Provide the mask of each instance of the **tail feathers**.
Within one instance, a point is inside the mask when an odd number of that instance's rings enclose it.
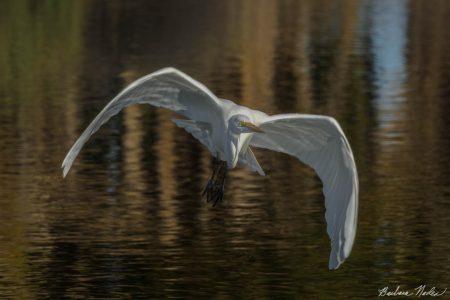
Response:
[[[246,152],[240,157],[240,162],[248,166],[250,170],[258,173],[259,175],[264,176],[265,176],[265,173],[262,168],[259,164],[251,149],[248,147]]]

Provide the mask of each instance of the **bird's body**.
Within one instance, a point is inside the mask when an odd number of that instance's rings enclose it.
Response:
[[[233,145],[230,141],[231,137],[219,133],[226,133],[230,132],[230,121],[234,116],[239,115],[251,116],[250,122],[253,124],[258,125],[263,118],[268,116],[265,113],[242,106],[226,99],[218,99],[217,100],[222,109],[207,123],[197,122],[192,122],[191,120],[177,119],[172,119],[176,124],[189,132],[194,129],[203,132],[201,139],[194,135],[199,141],[207,146],[213,157],[226,162],[229,169],[236,167],[236,165],[246,165],[252,170],[264,175],[263,169],[258,169],[259,165],[254,165],[246,159],[250,150],[246,144],[237,155],[237,161],[233,161],[235,153],[233,153]],[[243,134],[251,135],[254,133],[244,133]]]
[[[225,177],[228,170],[240,165],[246,166],[261,175],[266,175],[252,152],[252,147],[264,148],[292,155],[313,168],[322,180],[326,209],[327,231],[331,241],[332,249],[328,268],[335,269],[349,256],[355,238],[358,206],[358,178],[353,156],[350,146],[340,126],[333,118],[325,116],[300,114],[283,114],[270,116],[262,112],[239,105],[229,100],[219,99],[203,85],[175,68],[165,68],[136,80],[110,101],[85,130],[69,151],[62,164],[65,177],[77,155],[89,138],[103,124],[125,107],[132,104],[148,104],[169,109],[184,117],[184,119],[173,119],[176,125],[183,128],[201,143],[208,148],[216,162],[212,176],[205,189],[208,200],[215,203],[223,198]]]

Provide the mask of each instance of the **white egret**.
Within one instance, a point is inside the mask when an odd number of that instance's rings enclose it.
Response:
[[[314,169],[322,181],[325,199],[327,230],[332,246],[329,262],[329,269],[336,269],[350,255],[356,232],[358,201],[358,183],[357,172],[351,148],[342,130],[336,120],[326,116],[302,114],[282,114],[270,116],[262,112],[238,105],[231,101],[217,98],[207,87],[175,68],[164,68],[134,81],[106,105],[77,140],[66,156],[62,164],[63,176],[66,176],[80,150],[90,137],[103,124],[125,107],[132,104],[148,104],[169,109],[185,117],[187,119],[173,119],[176,125],[183,128],[201,143],[208,148],[215,160],[214,171],[204,191],[207,195],[207,200],[215,203],[223,198],[226,171],[240,165],[246,166],[261,175],[265,175],[250,147],[259,147],[290,154]]]

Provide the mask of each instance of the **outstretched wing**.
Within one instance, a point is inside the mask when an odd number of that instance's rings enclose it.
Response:
[[[356,167],[350,146],[342,130],[335,119],[323,116],[294,114],[287,114],[267,117],[261,116],[258,125],[265,133],[255,134],[251,141],[251,145],[289,154],[297,158],[314,169],[322,181],[325,198],[327,229],[332,248],[329,263],[329,269],[336,269],[350,254],[356,233],[358,202],[358,180]]]
[[[72,147],[66,156],[62,164],[63,172],[63,176],[65,177],[81,149],[91,135],[95,133],[101,126],[125,107],[132,104],[147,104],[172,110],[192,120],[209,123],[216,119],[221,115],[220,102],[214,94],[202,84],[177,69],[171,68],[165,68],[145,76],[133,82],[114,98],[110,101],[85,130]]]

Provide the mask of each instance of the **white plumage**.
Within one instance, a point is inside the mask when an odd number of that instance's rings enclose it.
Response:
[[[66,176],[80,150],[89,138],[103,124],[125,107],[132,104],[148,104],[169,109],[185,117],[187,119],[174,119],[175,124],[184,129],[208,148],[212,155],[221,161],[224,161],[230,170],[238,165],[244,165],[261,175],[265,175],[250,147],[259,147],[290,154],[314,169],[322,181],[325,198],[327,230],[332,246],[329,262],[329,269],[336,269],[350,255],[356,232],[358,204],[358,180],[356,168],[351,148],[342,130],[334,118],[324,116],[301,114],[284,114],[269,116],[262,112],[238,105],[229,100],[219,99],[203,85],[177,69],[165,68],[141,78],[132,83],[114,98],[96,117],[78,139],[67,154],[62,164],[63,176]]]

